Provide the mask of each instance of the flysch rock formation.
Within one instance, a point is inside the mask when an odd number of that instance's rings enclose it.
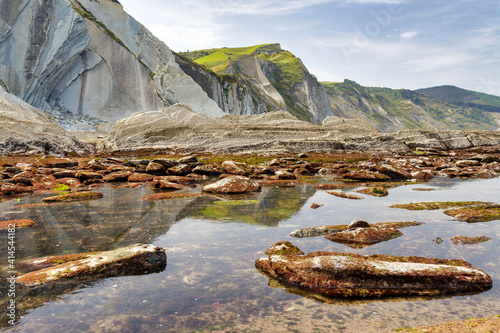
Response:
[[[28,286],[33,286],[67,279],[84,278],[92,278],[96,279],[128,275],[146,274],[163,270],[166,265],[166,255],[165,250],[153,245],[136,244],[114,250],[94,253],[83,256],[83,258],[66,262],[56,266],[46,268],[28,273],[18,277],[17,282],[21,283]],[[50,261],[50,258],[40,258],[41,261]]]
[[[500,145],[500,131],[435,131],[409,130],[385,134],[363,122],[335,117],[329,117],[324,120],[323,125],[316,125],[303,121],[299,121],[288,112],[280,111],[256,115],[243,116],[227,115],[212,118],[196,112],[184,105],[178,104],[159,111],[138,113],[116,122],[109,136],[105,138],[99,148],[102,151],[111,151],[142,149],[175,149],[185,152],[250,153],[322,152],[327,153],[341,150],[362,151],[408,152],[418,147],[438,149],[444,150],[496,145]]]
[[[12,93],[36,108],[52,113],[62,119],[73,115],[86,116],[111,122],[139,111],[157,110],[176,103],[186,103],[195,110],[211,116],[223,115],[222,111],[191,78],[180,69],[168,47],[151,34],[148,30],[125,12],[117,0],[0,0],[0,82]]]
[[[281,254],[290,252],[283,249],[284,243],[280,242],[279,251],[273,251],[274,246],[266,251],[267,257],[256,259],[255,266],[269,277],[290,286],[315,292],[322,295],[339,297],[366,297],[423,295],[428,296],[435,296],[453,293],[467,293],[484,291],[492,288],[492,278],[483,271],[472,267],[469,263],[459,260],[447,260],[373,255],[367,256],[350,253],[324,252],[315,252],[304,255],[299,254],[301,250],[295,249],[294,254]]]
[[[59,155],[67,153],[76,153],[81,155],[89,151],[91,147],[85,145],[56,123],[50,115],[31,106],[20,99],[8,93],[0,86],[0,154],[13,154],[17,153],[30,154],[38,154]]]

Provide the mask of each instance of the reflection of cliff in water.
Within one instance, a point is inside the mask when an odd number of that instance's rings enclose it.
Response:
[[[34,220],[38,226],[34,228],[18,230],[16,235],[18,245],[17,256],[19,260],[55,255],[108,250],[125,246],[136,243],[149,243],[157,237],[165,234],[175,222],[180,219],[179,215],[186,211],[190,212],[206,205],[213,201],[199,203],[194,199],[171,200],[152,202],[140,200],[141,196],[152,193],[147,187],[141,187],[134,189],[104,187],[96,190],[104,194],[103,198],[98,200],[25,208],[16,208],[13,201],[4,203],[0,207],[4,211],[9,210],[10,215],[5,216],[6,219],[25,218]],[[40,202],[40,197],[31,196],[21,200],[20,204]]]
[[[298,212],[308,199],[316,192],[312,186],[306,185],[290,188],[264,187],[261,192],[245,197],[240,200],[228,200],[214,201],[201,209],[193,211],[194,214],[186,217],[232,222],[240,222],[252,224],[257,224],[269,226],[276,226],[281,222],[289,219]]]

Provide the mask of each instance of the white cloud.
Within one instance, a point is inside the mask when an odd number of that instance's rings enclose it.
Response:
[[[410,31],[402,33],[401,33],[399,37],[402,39],[412,39],[416,37],[419,33],[415,31]]]

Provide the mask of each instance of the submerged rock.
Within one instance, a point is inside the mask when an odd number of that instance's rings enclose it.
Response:
[[[202,190],[204,192],[224,194],[237,194],[253,192],[259,191],[261,188],[260,184],[248,178],[240,176],[231,176],[224,178],[217,182],[203,187]]]
[[[285,255],[273,254],[255,261],[255,266],[269,277],[291,286],[315,292],[321,295],[343,297],[369,297],[392,296],[429,295],[433,296],[454,293],[465,293],[486,291],[492,287],[492,278],[483,271],[472,267],[469,263],[460,260],[433,259],[380,255],[364,256],[352,253],[322,252],[314,252],[306,255]]]
[[[0,221],[0,231],[14,228],[18,229],[19,228],[28,228],[32,227],[37,226],[36,222],[30,219],[18,219],[14,220]]]
[[[364,221],[357,220],[348,225],[340,225],[322,226],[298,229],[289,234],[290,236],[299,238],[306,237],[313,237],[332,234],[351,229],[362,227],[368,225],[368,227],[373,226],[381,226],[393,228],[398,229],[413,226],[417,226],[422,225],[425,223],[412,221],[413,222],[388,222],[376,223],[371,225]]]
[[[385,226],[377,226],[373,227],[365,227],[349,228],[349,230],[342,231],[337,233],[333,233],[324,237],[329,240],[340,243],[344,243],[349,246],[358,248],[375,244],[380,242],[385,241],[402,236],[402,233],[398,229],[392,228]]]
[[[457,245],[461,245],[476,244],[488,241],[492,239],[491,237],[483,236],[472,237],[462,236],[455,236],[450,239],[453,244]]]
[[[30,286],[38,285],[62,280],[79,278],[80,279],[99,279],[118,276],[146,274],[163,270],[166,265],[166,255],[165,250],[153,245],[135,244],[126,247],[110,251],[101,252],[90,255],[82,259],[65,262],[59,265],[28,273],[17,278],[17,282]]]
[[[83,192],[77,192],[65,194],[60,195],[51,197],[44,198],[43,197],[42,202],[46,203],[61,202],[70,202],[86,200],[92,200],[99,199],[103,197],[103,194],[99,192],[85,191],[81,191]]]

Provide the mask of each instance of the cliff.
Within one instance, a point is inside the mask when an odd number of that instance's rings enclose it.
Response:
[[[258,114],[271,111],[285,110],[302,120],[319,123],[329,116],[335,115],[332,109],[326,92],[313,75],[308,72],[302,61],[291,53],[282,49],[279,44],[265,44],[248,47],[211,49],[180,53],[179,57],[186,59],[181,65],[184,71],[193,77],[218,104],[226,113],[237,114]],[[210,73],[211,77],[216,79],[208,83],[205,76],[199,74],[204,71]]]
[[[126,13],[117,1],[107,0],[0,0],[0,80],[9,91],[36,108],[56,114],[69,111],[74,115],[84,115],[106,121],[115,121],[139,111],[155,110],[180,102],[188,105],[197,111],[212,116],[222,115],[222,111],[191,78],[179,68],[172,53],[166,45],[155,37],[143,26]]]

